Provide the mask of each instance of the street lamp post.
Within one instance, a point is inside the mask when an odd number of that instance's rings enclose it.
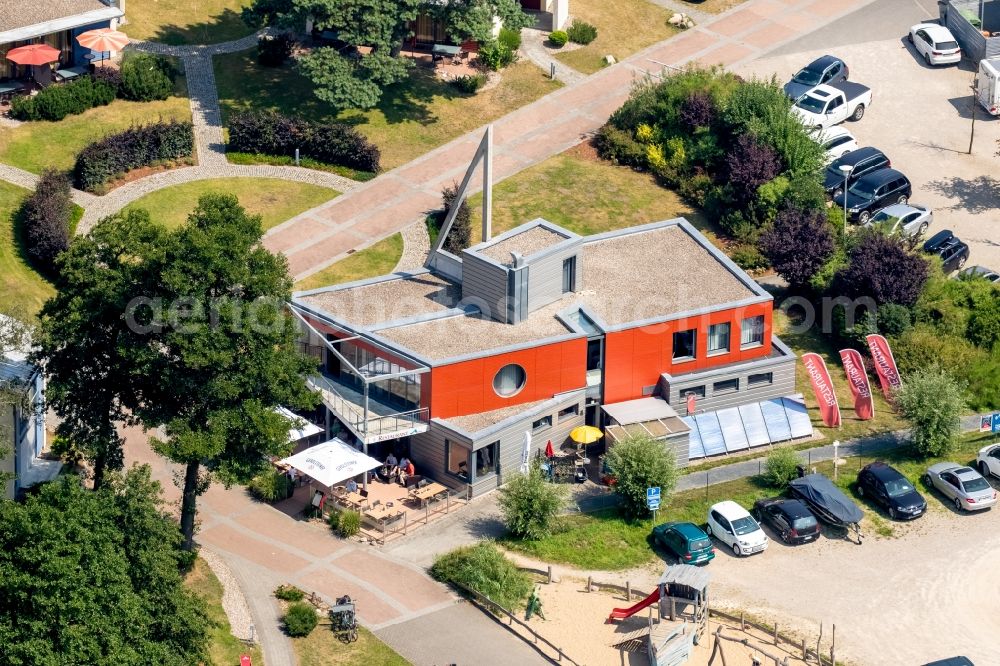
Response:
[[[844,176],[843,200],[844,214],[844,234],[846,238],[848,228],[848,218],[847,197],[848,177],[855,167],[846,164],[839,167]]]

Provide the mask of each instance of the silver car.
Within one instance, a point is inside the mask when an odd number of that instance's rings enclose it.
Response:
[[[910,236],[924,234],[933,220],[933,213],[928,207],[911,204],[894,204],[882,209],[870,218],[866,226],[877,226],[882,228],[886,235],[900,234]]]
[[[928,483],[952,501],[957,511],[974,511],[988,508],[994,505],[997,500],[996,492],[985,478],[972,468],[954,463],[946,462],[935,464],[928,468],[925,477]]]

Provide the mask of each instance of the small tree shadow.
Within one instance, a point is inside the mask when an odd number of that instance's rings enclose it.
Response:
[[[971,179],[952,177],[929,182],[925,187],[957,202],[947,208],[950,210],[965,210],[969,212],[979,214],[997,210],[1000,206],[1000,180],[988,174],[984,174]]]

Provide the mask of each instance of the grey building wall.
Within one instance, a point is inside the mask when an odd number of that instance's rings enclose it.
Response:
[[[705,397],[697,398],[697,411],[713,411],[791,394],[795,392],[795,378],[796,356],[788,356],[776,359],[772,358],[740,365],[730,369],[714,370],[676,376],[663,375],[660,382],[660,392],[664,399],[682,415],[686,414],[685,393],[695,387],[705,386]],[[763,373],[772,373],[772,383],[749,387],[748,376]],[[733,379],[739,380],[739,389],[734,391],[715,392],[714,384]]]
[[[959,11],[963,9],[978,17],[980,9],[978,1],[968,1],[952,0],[948,5],[945,23],[961,46],[964,56],[978,63],[982,58],[991,58],[1000,55],[1000,37],[985,38]],[[986,13],[986,25],[989,26],[989,19],[993,7],[988,7]]]
[[[570,257],[576,256],[575,285],[579,286],[582,282],[580,249],[583,241],[578,239],[576,243],[565,245],[561,244],[557,250],[529,261],[528,302],[529,312],[539,309],[557,300],[562,297],[562,271],[563,261]]]
[[[679,435],[671,436],[663,440],[665,445],[673,452],[677,468],[686,468],[689,464],[690,447],[689,440],[689,435],[687,433]]]
[[[474,304],[478,305],[477,300],[481,301],[489,311],[489,315],[492,319],[503,322],[507,320],[507,296],[508,286],[507,271],[501,266],[489,262],[468,251],[464,251],[462,261],[462,287],[463,299]]]
[[[583,391],[574,391],[539,408],[471,435],[449,427],[443,422],[432,420],[428,431],[411,437],[410,453],[419,474],[429,476],[449,487],[464,492],[471,486],[465,481],[447,472],[446,464],[445,439],[449,440],[452,446],[463,445],[474,451],[499,441],[499,475],[491,475],[481,479],[475,479],[471,487],[471,496],[478,496],[498,488],[508,476],[519,471],[522,458],[524,432],[532,430],[532,457],[541,452],[543,456],[547,441],[551,440],[556,451],[567,440],[570,430],[584,424],[585,408]],[[533,432],[532,423],[547,416],[552,417],[552,425],[543,427]],[[577,404],[577,413],[559,418],[558,412]]]

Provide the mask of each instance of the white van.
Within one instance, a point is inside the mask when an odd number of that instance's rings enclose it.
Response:
[[[983,107],[993,116],[1000,115],[1000,58],[994,58],[981,60],[977,81],[978,98]]]

